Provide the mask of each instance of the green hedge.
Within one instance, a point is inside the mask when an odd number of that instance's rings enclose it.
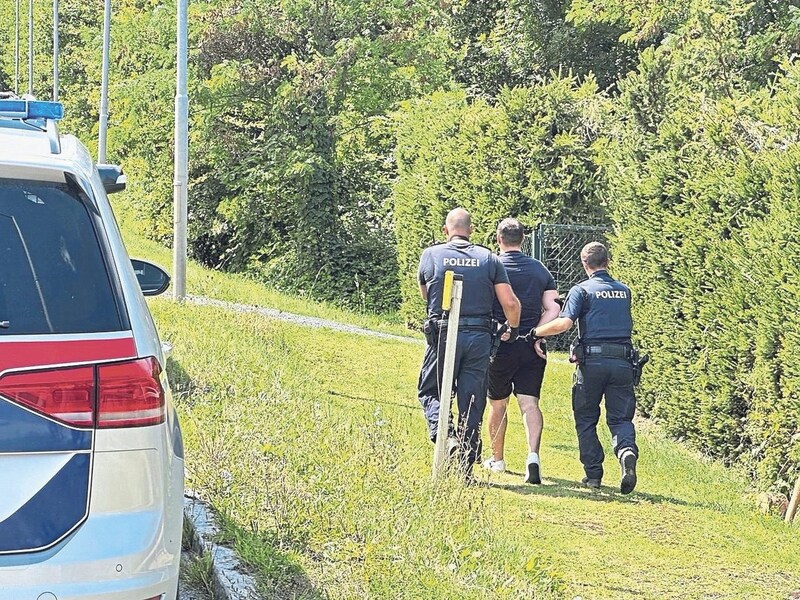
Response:
[[[786,65],[787,72],[769,89],[750,91],[742,80],[718,94],[708,88],[670,85],[670,76],[680,69],[681,54],[667,51],[647,52],[638,72],[626,80],[617,110],[617,131],[601,155],[617,228],[613,241],[616,274],[633,285],[635,296],[635,322],[639,341],[654,356],[640,392],[642,411],[659,419],[674,436],[685,439],[709,455],[745,465],[762,483],[786,491],[800,470],[800,369],[797,358],[800,347],[800,268],[797,258],[800,247],[800,182],[797,107],[800,102],[800,67]]]
[[[507,89],[501,92],[494,106],[480,99],[470,103],[463,92],[441,92],[424,99],[406,103],[396,115],[398,179],[394,187],[394,211],[403,304],[401,312],[409,323],[418,323],[425,313],[416,282],[416,268],[422,249],[442,237],[441,228],[447,212],[458,205],[472,212],[476,242],[491,245],[497,223],[504,217],[515,216],[529,226],[541,222],[585,222],[603,219],[602,184],[595,161],[595,144],[606,104],[592,80],[580,85],[565,77],[536,87]]]

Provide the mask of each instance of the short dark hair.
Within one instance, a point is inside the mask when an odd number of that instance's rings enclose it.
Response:
[[[608,266],[609,258],[609,253],[605,246],[599,242],[590,242],[583,247],[580,255],[581,259],[589,268],[594,269],[603,268]]]
[[[506,245],[511,246],[518,246],[522,243],[524,236],[524,229],[522,225],[518,220],[511,218],[506,218],[500,222],[497,228],[497,234]]]

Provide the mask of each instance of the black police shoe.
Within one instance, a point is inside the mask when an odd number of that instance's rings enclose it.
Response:
[[[450,460],[455,460],[459,456],[461,449],[459,442],[456,438],[451,436],[447,440],[447,450],[448,456]]]
[[[584,486],[595,489],[599,489],[601,486],[601,480],[594,478],[585,477],[580,481]]]
[[[600,480],[593,477],[584,477],[580,482],[587,487],[598,489],[600,488]]]
[[[629,450],[623,452],[620,461],[622,476],[620,484],[620,492],[623,494],[630,494],[635,488],[637,481],[636,468],[637,458],[633,451]]]

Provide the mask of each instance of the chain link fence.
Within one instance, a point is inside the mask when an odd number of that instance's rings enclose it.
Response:
[[[586,278],[580,259],[580,252],[584,245],[593,241],[607,243],[606,236],[610,230],[608,226],[592,225],[540,224],[526,236],[521,250],[541,261],[549,270],[554,277],[560,298],[564,299],[572,286]],[[578,333],[574,328],[568,332],[548,338],[548,347],[552,350],[566,350]]]

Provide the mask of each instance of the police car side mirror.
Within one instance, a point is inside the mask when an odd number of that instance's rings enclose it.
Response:
[[[109,164],[98,164],[97,169],[106,192],[108,194],[119,192],[126,189],[126,177],[120,166]]]
[[[147,261],[136,259],[131,259],[131,263],[133,268],[143,295],[148,296],[154,296],[162,294],[169,287],[170,281],[169,275],[161,268]]]

